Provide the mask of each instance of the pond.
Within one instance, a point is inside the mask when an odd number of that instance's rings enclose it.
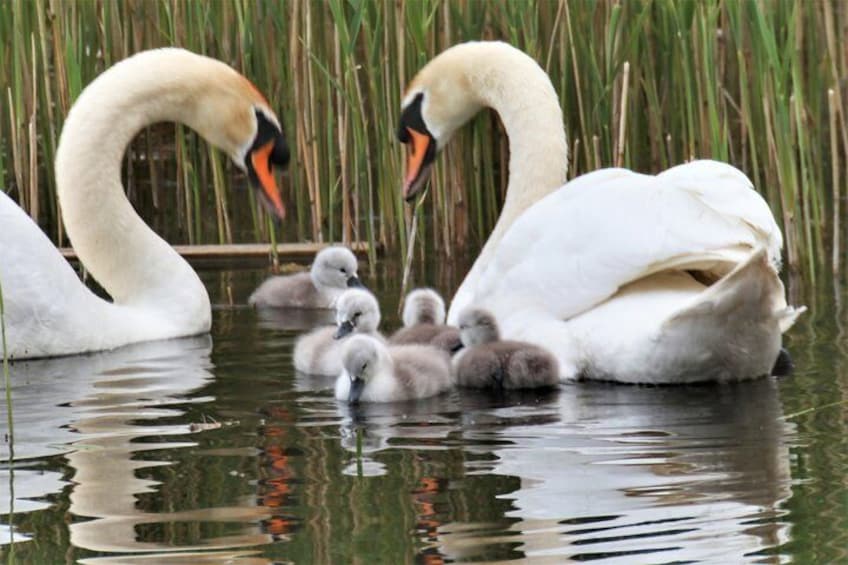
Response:
[[[318,320],[258,313],[239,304],[266,274],[264,269],[231,266],[201,271],[215,304],[212,336],[139,345],[101,354],[15,364],[12,369],[15,427],[15,465],[10,467],[8,440],[0,448],[0,550],[6,562],[163,563],[332,563],[479,562],[595,560],[607,563],[662,562],[835,562],[848,560],[848,403],[848,368],[843,305],[848,295],[828,284],[802,298],[811,307],[787,339],[796,364],[795,375],[730,386],[649,387],[577,383],[549,393],[494,395],[455,392],[423,402],[351,409],[332,398],[332,382],[296,374],[291,365],[292,346],[301,328]],[[387,260],[364,280],[379,295],[384,309],[384,329],[397,327],[399,266]],[[455,287],[464,267],[442,260],[429,266],[421,281],[444,290]],[[0,408],[0,426],[6,431],[6,405]]]

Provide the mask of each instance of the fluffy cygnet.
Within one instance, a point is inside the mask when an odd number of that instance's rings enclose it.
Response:
[[[247,303],[259,307],[301,308],[308,309],[332,309],[339,295],[347,288],[363,286],[357,276],[357,261],[355,256],[348,248],[340,246],[330,246],[317,253],[310,271],[286,276],[277,276],[266,279],[251,295]]]
[[[377,402],[381,403],[429,398],[451,388],[450,365],[448,354],[429,345],[411,345],[387,346],[370,336],[356,335],[347,340],[343,347],[342,358],[343,369],[336,382],[335,393],[337,399],[353,404],[360,402]]]
[[[525,389],[557,386],[559,381],[558,364],[554,356],[546,350],[533,344],[514,341],[500,341],[497,323],[493,315],[483,309],[469,308],[460,313],[459,322],[460,334],[464,347],[453,359],[454,377],[458,386],[476,388]]]
[[[444,301],[436,291],[428,288],[412,290],[406,297],[404,302],[403,317],[404,327],[395,332],[389,339],[389,343],[394,345],[409,344],[429,344],[453,354],[462,348],[458,327],[444,325],[446,314]]]
[[[384,341],[377,330],[380,322],[380,310],[376,298],[369,291],[362,289],[350,289],[343,292],[336,302],[336,326],[321,327],[299,337],[294,348],[294,365],[297,370],[309,374],[329,376],[336,376],[342,371],[341,355],[344,338],[353,333],[370,335]]]

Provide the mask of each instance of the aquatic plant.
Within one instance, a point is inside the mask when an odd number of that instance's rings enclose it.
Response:
[[[233,189],[246,183],[226,162],[182,126],[162,125],[142,131],[127,153],[125,171],[130,198],[155,227],[174,243],[286,240],[365,240],[405,252],[413,212],[399,196],[403,154],[393,135],[403,88],[419,67],[445,47],[469,39],[504,39],[527,51],[549,72],[562,101],[571,149],[569,176],[617,164],[650,173],[696,157],[727,160],[747,173],[769,201],[785,232],[788,266],[811,276],[823,265],[841,271],[845,222],[841,220],[848,179],[848,118],[845,114],[848,58],[838,38],[848,35],[848,3],[836,1],[627,1],[568,2],[564,0],[490,1],[293,0],[289,2],[162,0],[148,2],[9,0],[0,6],[0,86],[0,181],[60,244],[67,243],[58,214],[52,164],[64,116],[83,86],[111,63],[144,48],[176,44],[225,60],[254,80],[280,112],[296,156],[285,183],[292,215],[279,227]],[[508,146],[496,117],[486,113],[449,148],[434,173],[429,198],[419,210],[419,251],[424,245],[446,253],[479,243],[495,221],[505,188]]]

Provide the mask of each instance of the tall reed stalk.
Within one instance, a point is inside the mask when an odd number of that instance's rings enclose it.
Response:
[[[9,467],[9,512],[8,523],[13,525],[14,511],[14,434],[13,409],[11,390],[11,385],[5,326],[5,311],[3,299],[2,285],[0,283],[0,345],[2,345],[2,368],[5,391],[5,398],[7,417],[7,431],[5,439],[9,449],[8,463]],[[14,529],[10,527],[9,550],[7,560],[10,563],[14,562]]]
[[[2,345],[2,367],[5,389],[5,397],[7,412],[8,438],[8,442],[10,446],[10,453],[13,452],[13,428],[12,405],[10,376],[5,325],[5,312],[2,288],[2,284],[0,284],[0,345]]]
[[[747,173],[770,203],[785,232],[789,267],[812,276],[824,264],[838,271],[845,265],[840,203],[848,189],[848,52],[842,39],[848,36],[848,3],[837,0],[705,0],[698,2],[659,0],[572,2],[564,0],[489,1],[475,0],[292,0],[288,2],[174,0],[7,0],[0,9],[0,182],[58,243],[66,243],[58,213],[52,165],[64,116],[83,87],[112,63],[145,48],[175,44],[224,60],[250,77],[277,108],[296,156],[284,184],[291,214],[281,228],[273,224],[236,189],[246,182],[227,161],[182,127],[149,128],[133,144],[125,164],[129,195],[144,217],[174,243],[194,243],[269,240],[273,231],[277,240],[368,240],[404,252],[411,213],[399,196],[404,150],[393,137],[403,88],[419,68],[447,46],[471,39],[504,39],[529,53],[547,69],[561,98],[572,154],[570,176],[618,164],[649,173],[698,157],[727,160]],[[450,146],[436,168],[428,200],[420,209],[419,243],[446,252],[481,242],[495,221],[507,182],[508,145],[497,118],[486,112]]]

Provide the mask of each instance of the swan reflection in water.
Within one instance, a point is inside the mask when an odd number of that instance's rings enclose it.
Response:
[[[780,522],[780,504],[790,496],[789,439],[794,428],[783,420],[776,381],[769,379],[734,386],[667,388],[585,385],[566,387],[548,413],[549,423],[508,425],[509,420],[527,417],[511,408],[469,413],[468,442],[507,440],[494,461],[477,463],[473,472],[520,476],[520,488],[503,496],[512,506],[505,516],[514,521],[506,531],[514,536],[519,533],[525,555],[568,555],[574,558],[593,558],[620,553],[625,560],[643,552],[665,561],[696,559],[735,561],[750,553],[782,544],[788,537],[787,525]],[[446,526],[443,540],[448,547],[467,533],[448,534],[453,528]],[[499,430],[492,430],[491,417],[508,424]]]
[[[642,553],[663,561],[699,559],[733,562],[788,541],[788,530],[781,507],[791,494],[789,444],[795,427],[784,420],[776,380],[768,379],[735,385],[663,388],[594,384],[567,385],[557,393],[497,397],[474,393],[442,398],[442,414],[449,403],[460,416],[453,423],[426,419],[424,413],[409,405],[395,412],[388,406],[348,415],[341,428],[342,445],[355,458],[358,442],[363,464],[357,469],[352,462],[343,472],[384,474],[380,452],[389,449],[420,449],[425,442],[448,449],[461,444],[464,458],[463,487],[440,485],[442,508],[466,491],[481,491],[468,487],[472,481],[482,487],[486,477],[514,478],[506,492],[490,492],[489,502],[473,499],[462,505],[466,510],[428,515],[429,533],[421,541],[444,557],[457,560],[528,557],[560,563],[563,558],[620,560],[625,563]],[[504,507],[500,514],[487,511],[483,507]]]
[[[69,527],[71,546],[98,552],[121,553],[177,551],[183,559],[231,558],[244,552],[211,550],[270,543],[271,536],[262,532],[260,522],[270,514],[247,497],[228,507],[202,508],[173,512],[148,512],[139,508],[138,495],[155,491],[159,482],[138,477],[140,469],[171,464],[167,461],[139,460],[137,454],[150,450],[163,451],[196,445],[184,437],[211,427],[203,424],[165,423],[161,421],[183,415],[185,404],[211,402],[213,397],[188,396],[211,381],[210,336],[137,344],[109,352],[50,360],[21,361],[11,366],[15,443],[14,486],[7,467],[1,489],[15,487],[14,511],[18,512],[46,508],[49,504],[31,501],[59,492],[68,485],[60,472],[27,469],[29,460],[62,454],[72,470],[69,513],[75,517]],[[223,522],[244,524],[237,533],[225,537],[200,539],[196,546],[175,546],[173,541],[139,541],[138,526],[176,522]],[[180,441],[137,441],[143,437],[181,436]],[[0,513],[9,513],[10,496],[1,496]],[[0,419],[6,425],[5,403],[0,410]],[[4,444],[3,461],[8,463],[8,448]]]
[[[736,385],[670,388],[577,384],[546,394],[484,395],[457,391],[420,402],[359,407],[355,410],[332,399],[331,384],[300,375],[282,386],[281,396],[267,397],[266,390],[281,390],[279,377],[251,373],[253,387],[232,386],[212,404],[209,338],[143,344],[92,356],[15,364],[12,375],[16,425],[15,512],[26,512],[47,506],[52,497],[68,501],[70,547],[112,556],[91,558],[116,561],[224,560],[239,555],[261,560],[271,542],[299,537],[329,559],[338,541],[356,533],[357,520],[347,521],[353,483],[362,497],[376,490],[393,513],[381,526],[397,529],[402,550],[456,559],[550,559],[606,557],[629,562],[638,554],[653,560],[697,559],[732,562],[782,544],[789,534],[780,509],[790,492],[788,444],[795,430],[783,419],[776,381],[769,379]],[[224,493],[205,505],[168,494],[187,487],[187,475],[207,461],[193,446],[192,425],[206,409],[253,418],[258,404],[265,421],[255,439],[230,436],[213,457],[236,454],[250,468],[261,466],[257,485],[244,484],[244,495]],[[199,535],[171,540],[168,531],[189,522]],[[0,513],[8,513],[8,471],[0,484]],[[401,514],[413,515],[412,531],[393,524]],[[363,489],[368,482],[388,480],[397,488]],[[173,479],[158,485],[164,470],[153,468],[171,464]],[[225,366],[218,366],[214,391],[228,373]],[[340,458],[327,444],[340,444],[348,456]],[[202,446],[222,443],[212,430]],[[233,379],[244,379],[244,367],[230,370]],[[357,468],[357,433],[364,464]],[[204,482],[196,488],[208,490],[216,483]]]

